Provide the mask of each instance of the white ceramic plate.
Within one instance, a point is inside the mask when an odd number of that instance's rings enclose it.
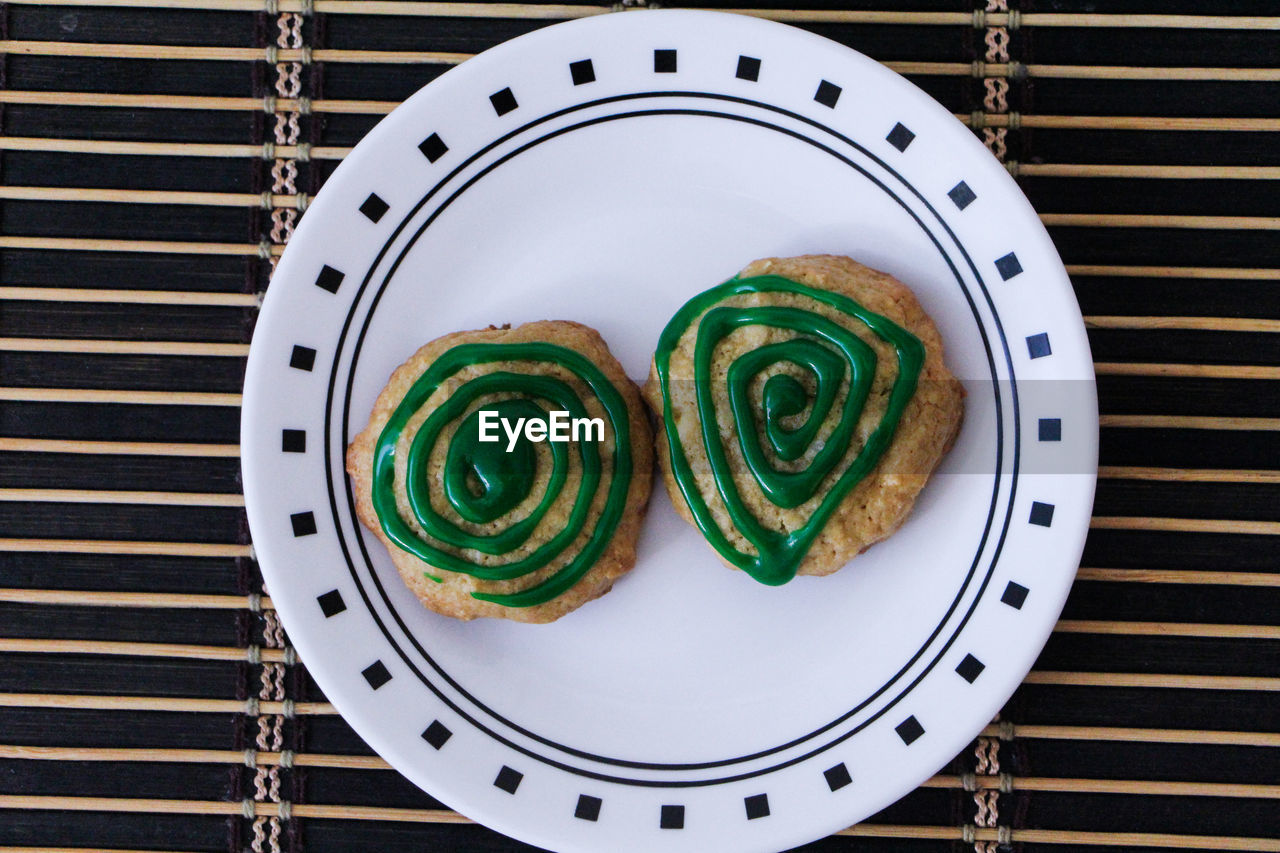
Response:
[[[246,379],[242,441],[245,490],[258,559],[291,638],[324,691],[360,735],[403,774],[458,811],[512,836],[559,851],[777,850],[831,833],[892,803],[963,750],[1023,679],[1054,624],[1074,575],[1091,512],[1098,426],[1091,360],[1078,307],[1062,265],[1036,215],[1004,170],[962,124],[912,85],[866,57],[801,30],[746,17],[683,10],[613,14],[550,27],[499,46],[440,77],[380,123],[337,170],[307,213],[280,264],[256,329]],[[696,531],[678,519],[660,486],[651,501],[636,568],[607,596],[549,626],[447,619],[424,610],[400,580],[382,546],[356,522],[341,457],[391,371],[424,342],[450,331],[550,318],[578,320],[600,330],[632,377],[643,378],[659,332],[681,303],[760,256],[844,253],[908,282],[942,330],[949,365],[969,388],[963,433],[902,530],[836,575],[770,588],[721,567]]]

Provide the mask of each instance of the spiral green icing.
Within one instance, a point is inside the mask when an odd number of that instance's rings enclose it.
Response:
[[[594,363],[575,351],[548,342],[463,344],[447,350],[419,376],[382,430],[375,447],[372,486],[373,505],[384,533],[399,547],[435,567],[492,581],[517,579],[546,567],[581,536],[604,474],[599,442],[545,442],[551,458],[546,488],[531,512],[486,535],[468,531],[436,510],[429,498],[438,493],[461,519],[481,526],[502,520],[527,501],[538,478],[538,451],[522,434],[508,452],[507,441],[479,441],[479,410],[483,408],[511,420],[522,417],[549,422],[549,409],[567,411],[573,419],[589,417],[576,385],[581,384],[603,407],[615,441],[604,506],[581,550],[560,569],[531,587],[509,594],[473,592],[472,597],[510,607],[529,607],[552,600],[576,584],[600,556],[611,539],[624,510],[632,474],[629,410],[620,393]],[[496,371],[467,380],[427,416],[412,439],[407,455],[404,484],[411,512],[425,536],[419,534],[399,513],[395,491],[396,446],[407,423],[446,380],[466,367],[499,362],[545,362],[563,367],[575,376],[574,384],[553,376]],[[580,461],[581,477],[566,524],[533,550],[524,548],[564,489],[573,452]],[[432,478],[429,462],[448,425],[458,423],[445,450],[442,474]],[[468,549],[492,556],[514,555],[512,561],[484,566],[463,556]],[[481,397],[493,401],[477,407]]]
[[[764,584],[780,585],[792,579],[822,529],[848,493],[872,471],[892,441],[903,411],[915,392],[926,351],[919,339],[887,318],[867,310],[852,299],[774,275],[732,279],[693,298],[678,311],[661,334],[654,360],[664,408],[664,425],[673,474],[697,525],[712,546],[730,563]],[[715,306],[734,296],[760,293],[797,294],[827,305],[895,348],[898,369],[882,419],[849,465],[830,486],[803,526],[786,532],[762,525],[745,505],[726,453],[713,392],[717,383],[725,383],[734,428],[741,454],[756,486],[773,505],[791,510],[811,500],[851,449],[876,370],[877,353],[856,334],[820,312],[785,306]],[[670,357],[694,322],[697,326],[694,347],[695,396],[702,443],[720,497],[735,529],[755,548],[755,553],[740,551],[723,531],[699,489],[672,412]],[[794,332],[796,337],[756,348],[737,357],[723,377],[712,377],[711,366],[716,345],[735,329],[759,325]],[[806,456],[831,413],[846,376],[850,383],[833,428],[802,470],[784,470],[771,463],[770,457],[789,463]],[[766,374],[760,406],[753,405],[748,391],[753,379]],[[812,395],[796,377],[776,369],[786,362],[799,369],[815,389]],[[801,424],[794,423],[808,408],[810,412]]]

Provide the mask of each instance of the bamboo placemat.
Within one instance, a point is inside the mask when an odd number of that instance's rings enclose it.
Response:
[[[0,700],[0,850],[352,851],[529,849],[461,819],[390,771],[333,712],[289,647],[253,562],[238,484],[238,403],[248,339],[275,260],[326,175],[383,113],[445,69],[502,40],[560,19],[623,11],[621,6],[344,0],[25,0],[0,4]],[[1040,210],[1074,279],[1098,365],[1103,457],[1093,527],[1073,596],[1035,670],[984,735],[937,776],[881,814],[808,850],[1189,849],[1280,851],[1280,336],[1280,11],[1273,2],[1121,1],[1100,13],[1090,1],[846,0],[839,9],[739,8],[817,31],[880,59],[936,96],[989,144]]]

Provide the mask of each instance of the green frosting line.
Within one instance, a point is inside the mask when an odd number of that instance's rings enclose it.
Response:
[[[875,467],[891,443],[904,409],[915,392],[925,356],[925,346],[910,332],[843,295],[821,290],[776,275],[731,280],[693,297],[675,314],[660,336],[654,360],[663,400],[664,428],[675,478],[701,532],[724,558],[762,583],[777,586],[792,580],[813,543],[843,499]],[[726,383],[733,428],[747,469],[764,496],[775,505],[789,510],[810,501],[848,453],[875,375],[877,355],[858,335],[819,312],[784,306],[745,307],[715,306],[734,296],[757,293],[798,294],[834,308],[894,347],[898,369],[882,419],[847,469],[836,479],[804,525],[788,533],[761,524],[744,503],[723,444],[720,420],[714,402],[714,382]],[[699,490],[672,412],[670,356],[695,321],[694,368],[695,397],[702,441],[717,490],[735,529],[757,550],[745,553],[729,541]],[[721,380],[712,378],[711,366],[716,345],[734,330],[756,324],[797,332],[796,338],[760,347],[737,357]],[[850,385],[834,429],[803,470],[785,471],[772,465],[759,437],[762,431],[774,458],[791,462],[805,456],[830,413],[846,376]],[[802,382],[775,368],[784,362],[799,367],[816,387],[812,398]],[[755,377],[773,370],[764,383],[762,406],[752,405],[748,388]],[[807,407],[811,412],[802,424],[784,425],[783,420],[801,415]]]
[[[414,383],[380,433],[374,452],[372,500],[383,531],[397,546],[436,567],[488,580],[511,580],[545,568],[580,537],[602,478],[601,452],[598,442],[546,442],[552,462],[544,492],[531,512],[488,534],[473,533],[444,517],[432,505],[430,495],[439,493],[463,520],[483,526],[500,521],[528,500],[538,475],[538,451],[522,432],[510,452],[505,433],[497,443],[479,441],[479,409],[496,412],[500,418],[541,420],[549,426],[549,409],[567,411],[572,419],[589,417],[579,391],[558,377],[499,371],[478,376],[459,387],[423,421],[410,444],[406,461],[405,488],[412,514],[426,536],[421,535],[399,514],[394,488],[396,446],[406,425],[444,381],[466,367],[497,362],[546,362],[566,368],[602,404],[614,434],[613,470],[602,512],[580,552],[551,576],[526,589],[510,594],[471,593],[475,598],[511,607],[529,607],[552,600],[576,584],[608,545],[625,508],[632,472],[629,413],[624,399],[606,376],[582,354],[558,345],[534,342],[497,344],[477,343],[459,345],[440,355]],[[565,487],[571,452],[577,451],[582,474],[568,520],[551,538],[520,558],[495,566],[481,565],[458,553],[469,550],[496,556],[513,553],[524,547]],[[459,422],[445,450],[443,473],[437,480],[431,477],[428,463],[448,424]],[[496,402],[475,406],[482,397],[499,398]]]

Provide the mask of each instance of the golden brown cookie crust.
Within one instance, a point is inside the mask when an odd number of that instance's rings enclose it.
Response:
[[[362,523],[383,542],[405,583],[429,609],[462,620],[490,617],[533,623],[549,623],[608,591],[615,581],[635,565],[637,541],[652,483],[653,443],[649,417],[638,392],[595,329],[569,321],[537,321],[514,328],[499,328],[451,333],[425,344],[394,372],[375,402],[367,427],[349,444],[345,464],[355,492],[357,514]],[[510,607],[473,598],[471,592],[509,593],[530,587],[551,575],[580,549],[576,540],[561,558],[522,578],[506,581],[487,581],[432,566],[394,544],[383,531],[372,502],[373,453],[380,433],[407,392],[425,369],[449,349],[465,343],[519,343],[544,341],[574,350],[595,364],[620,393],[628,409],[633,469],[623,513],[604,552],[576,585],[550,601],[524,608]],[[525,547],[534,547],[554,534],[554,522],[568,513],[555,505]],[[608,481],[602,480],[582,535],[587,536],[605,501]],[[445,383],[423,408],[433,407],[469,374],[460,370],[458,383]],[[406,517],[407,503],[398,469],[396,490],[402,517]],[[607,428],[602,457],[611,458],[613,432]],[[523,371],[558,375],[555,366],[531,370],[526,362]],[[406,433],[416,429],[425,417],[425,412],[406,425]],[[486,558],[470,550],[468,558],[501,562],[510,558]],[[572,494],[577,485],[570,481],[563,491]],[[425,571],[443,579],[439,584],[426,577]],[[431,464],[432,483],[439,467]],[[588,401],[589,414],[596,415],[592,401]],[[606,461],[606,473],[612,476],[611,465]]]
[[[868,547],[890,536],[904,523],[932,471],[956,440],[963,416],[963,387],[944,365],[942,343],[938,330],[907,286],[888,275],[839,255],[813,255],[788,258],[769,258],[755,261],[741,271],[740,278],[775,275],[817,288],[845,295],[869,310],[886,317],[919,338],[927,352],[915,394],[906,405],[893,440],[874,469],[841,502],[799,566],[798,575],[826,575],[835,572]],[[696,415],[687,415],[691,398],[685,395],[677,410],[677,425],[699,489],[719,527],[737,548],[751,554],[755,549],[735,530],[706,461]],[[783,530],[795,529],[808,518],[826,490],[793,510],[784,510],[770,503],[752,482],[733,441],[725,441],[730,464],[747,508],[762,522]],[[667,491],[680,516],[693,525],[695,521],[673,473],[667,439],[661,422],[656,430],[658,459]],[[671,385],[683,381],[692,387],[692,347],[695,335],[687,332],[670,358]],[[726,356],[717,351],[713,361],[713,375],[722,375],[720,370],[741,351],[773,341],[754,330],[755,338],[744,336]],[[878,377],[863,414],[868,422],[878,421],[891,379]],[[643,393],[660,420],[664,417],[662,395],[654,362]],[[885,344],[869,335],[863,338],[885,362]],[[727,397],[717,388],[716,411],[727,412]],[[742,304],[764,304],[761,296],[742,298]],[[795,299],[779,297],[769,304],[791,304]],[[859,430],[864,439],[868,430],[860,423]],[[836,479],[844,468],[838,468],[829,481]]]

